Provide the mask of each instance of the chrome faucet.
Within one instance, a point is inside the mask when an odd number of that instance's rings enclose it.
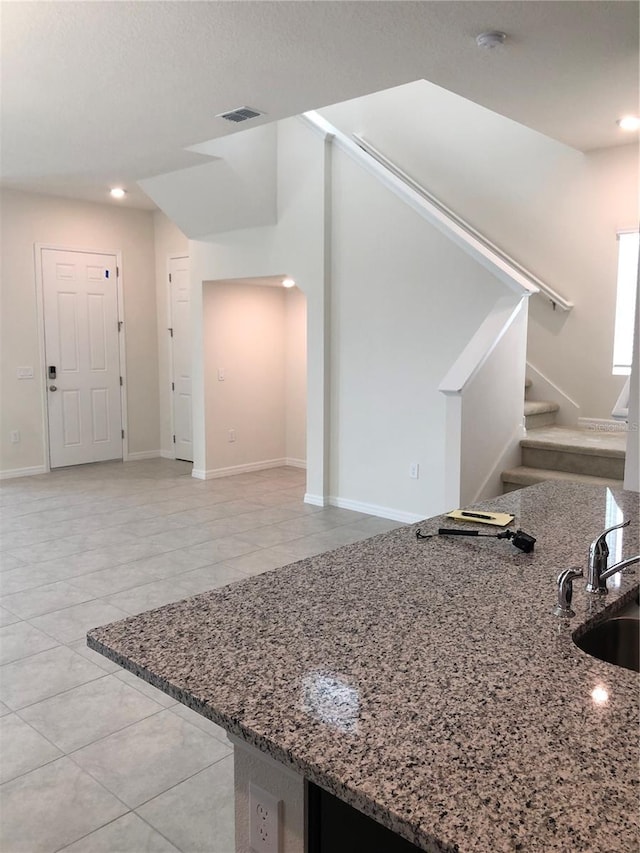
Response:
[[[571,608],[571,604],[573,592],[573,580],[584,576],[583,571],[576,568],[564,570],[558,577],[557,581],[558,589],[558,595],[556,607],[554,609],[554,615],[565,618],[569,618],[575,615],[575,611]]]
[[[610,552],[605,538],[611,531],[629,526],[630,520],[626,521],[604,530],[590,545],[587,569],[587,581],[586,590],[591,593],[603,595],[607,594],[606,579],[616,572],[627,568],[640,560],[640,555],[622,561],[617,565],[607,568],[608,557]]]
[[[607,565],[609,550],[605,537],[612,531],[629,525],[631,521],[627,521],[608,528],[591,543],[587,567],[587,578],[586,591],[601,595],[607,594],[606,580],[614,574],[624,570],[635,564],[640,562],[640,554],[623,560],[609,567]],[[558,594],[557,603],[554,609],[554,614],[568,619],[576,614],[571,607],[573,589],[573,580],[584,576],[584,572],[576,567],[564,570],[558,577],[557,582]]]

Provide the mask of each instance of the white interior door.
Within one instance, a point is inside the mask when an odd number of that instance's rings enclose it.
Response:
[[[50,458],[51,468],[122,458],[122,437],[116,256],[112,255],[41,249]]]
[[[170,258],[169,265],[170,310],[171,314],[170,324],[172,329],[171,348],[172,382],[172,397],[175,458],[180,460],[193,461],[191,337],[190,330],[190,282],[188,257]]]

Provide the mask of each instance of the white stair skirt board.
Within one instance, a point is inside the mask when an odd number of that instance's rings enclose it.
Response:
[[[192,471],[192,477],[205,480],[220,478],[238,474],[257,471],[286,466],[290,464],[286,458],[268,460],[223,468],[203,470],[194,468]]]
[[[556,403],[560,406],[556,416],[556,423],[560,426],[577,427],[579,418],[580,406],[531,363],[527,360],[526,369],[527,376],[533,384],[527,392],[527,400],[532,402],[531,393],[539,399]]]
[[[30,467],[11,469],[0,471],[0,480],[18,478],[20,477],[31,476],[48,473],[48,469],[44,466],[34,466]]]
[[[426,516],[385,507],[337,497],[329,497],[327,504],[340,508],[368,514],[374,516],[410,524],[424,520]]]
[[[135,461],[155,458],[159,458],[162,456],[162,452],[159,450],[150,450],[148,451],[129,452],[123,461]]]

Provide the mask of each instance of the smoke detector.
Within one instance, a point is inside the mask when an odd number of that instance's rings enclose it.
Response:
[[[239,108],[216,115],[217,118],[221,118],[231,122],[238,123],[266,114],[251,107],[244,106]]]
[[[492,49],[503,45],[507,37],[505,33],[500,31],[488,31],[477,35],[476,40],[477,46],[486,49]]]

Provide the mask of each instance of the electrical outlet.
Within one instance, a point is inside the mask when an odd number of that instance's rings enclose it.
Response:
[[[228,432],[228,443],[232,443],[236,441],[236,433],[235,429],[229,429]]]
[[[12,430],[10,434],[10,439],[12,443],[19,443],[20,441],[20,434],[18,430]]]
[[[410,465],[409,476],[413,479],[419,479],[419,463],[413,461]]]
[[[281,801],[277,800],[274,796],[258,786],[250,782],[249,786],[250,834],[250,843],[251,853],[279,853],[279,814]]]

